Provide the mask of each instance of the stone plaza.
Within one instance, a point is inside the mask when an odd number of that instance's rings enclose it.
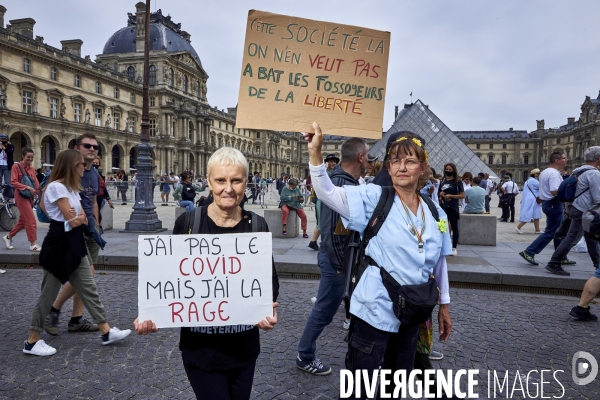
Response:
[[[451,286],[451,310],[454,332],[447,343],[435,343],[435,348],[445,354],[443,360],[432,363],[442,370],[479,369],[477,392],[480,398],[495,398],[510,398],[541,398],[541,386],[545,396],[569,399],[594,399],[600,396],[599,379],[585,386],[577,386],[572,379],[572,357],[578,351],[585,351],[600,359],[599,327],[597,323],[582,323],[569,318],[568,311],[578,300],[573,296],[593,271],[587,253],[570,253],[568,258],[577,261],[577,265],[566,267],[571,273],[570,277],[556,277],[545,272],[543,265],[551,256],[551,245],[539,257],[541,266],[531,267],[516,254],[535,238],[532,226],[526,225],[522,236],[513,231],[515,224],[497,223],[497,246],[458,246],[459,257],[448,257]],[[194,397],[183,369],[178,348],[179,329],[163,329],[151,336],[132,335],[114,347],[102,347],[96,333],[72,334],[66,330],[71,303],[65,306],[57,338],[42,333],[42,338],[59,351],[53,357],[45,358],[24,355],[21,350],[28,331],[31,312],[38,297],[42,273],[33,260],[38,257],[27,252],[25,236],[21,234],[14,241],[15,250],[0,249],[0,267],[8,271],[0,279],[0,398],[153,399],[185,399]],[[297,369],[294,360],[299,339],[319,284],[316,280],[291,278],[314,278],[316,273],[316,253],[307,247],[308,239],[297,238],[273,239],[274,255],[281,280],[278,314],[279,322],[274,331],[261,333],[262,352],[257,363],[252,399],[335,399],[339,397],[340,375],[347,346],[343,340],[347,331],[342,329],[343,307],[318,340],[317,356],[333,366],[333,373],[327,376],[313,376]],[[137,315],[137,276],[132,260],[136,258],[136,235],[120,232],[131,211],[130,206],[114,206],[114,230],[106,231],[107,248],[102,252],[104,265],[97,265],[96,281],[111,323],[122,329],[130,328]],[[170,230],[174,222],[175,210],[173,206],[156,208],[164,226]],[[276,209],[276,195],[267,193],[267,209]],[[314,212],[307,210],[310,232],[314,226]],[[505,387],[494,384],[494,372],[500,384],[507,377]],[[262,208],[249,204],[249,209],[261,214]],[[46,227],[38,228],[40,240],[45,235]],[[540,374],[534,371],[551,370],[542,378]],[[498,216],[501,209],[493,207],[492,214]],[[488,388],[488,372],[492,378]]]

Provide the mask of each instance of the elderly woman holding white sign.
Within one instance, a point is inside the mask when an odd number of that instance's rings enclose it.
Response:
[[[250,399],[251,390],[256,361],[260,352],[259,329],[271,330],[277,322],[276,301],[279,289],[278,277],[273,262],[272,267],[273,309],[273,317],[267,317],[254,326],[238,325],[234,329],[186,328],[181,328],[180,348],[185,369],[192,387],[198,399]],[[224,147],[216,151],[210,158],[207,165],[208,184],[214,198],[214,202],[201,209],[199,229],[193,232],[186,225],[185,213],[175,221],[173,234],[232,234],[258,231],[251,226],[253,219],[264,232],[269,232],[263,218],[240,208],[247,182],[248,163],[242,153],[234,148]],[[151,321],[140,322],[136,319],[134,326],[139,335],[158,331],[156,325]]]
[[[380,368],[384,369],[412,371],[420,324],[428,319],[437,303],[441,303],[438,317],[440,340],[446,341],[452,330],[448,304],[450,300],[445,256],[451,254],[451,243],[447,228],[447,217],[443,210],[428,197],[419,195],[417,189],[420,179],[427,176],[428,156],[423,144],[414,134],[401,135],[387,147],[386,164],[393,186],[364,185],[337,187],[333,185],[325,169],[321,152],[323,135],[317,123],[313,123],[314,134],[306,134],[310,159],[310,172],[315,192],[326,205],[339,213],[346,228],[359,232],[363,236],[364,254],[352,268],[352,281],[355,285],[350,304],[351,321],[346,359],[346,368],[353,371],[362,369],[372,373]]]

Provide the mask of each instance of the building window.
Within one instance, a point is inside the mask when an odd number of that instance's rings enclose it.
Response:
[[[503,154],[501,157],[501,162],[502,164],[506,164],[506,155]]]
[[[525,143],[525,149],[528,149],[529,147],[529,143]]]
[[[256,132],[256,138],[260,138],[260,132]]]
[[[493,144],[489,144],[489,149],[493,149]]]
[[[530,155],[526,154],[524,156],[524,164],[527,164],[525,165],[529,164],[529,156]]]
[[[75,75],[74,78],[74,86],[77,87],[81,87],[81,82],[80,77],[79,75]]]
[[[150,136],[156,136],[156,121],[155,119],[151,119],[150,122],[150,126],[149,130],[150,132]]]
[[[32,112],[32,92],[27,91],[23,91],[23,98],[22,111],[25,113],[31,114]]]
[[[135,117],[131,117],[127,120],[129,120],[130,131],[131,133],[135,133],[136,132],[135,128],[136,124],[136,119]]]
[[[493,154],[489,154],[488,157],[488,164],[492,165],[494,162],[494,156]]]
[[[50,79],[56,81],[57,79],[57,69],[55,67],[51,67],[50,70]]]
[[[120,113],[116,112],[114,113],[113,114],[113,125],[115,130],[119,130],[120,120]]]
[[[77,122],[81,122],[82,109],[82,105],[79,103],[75,103],[74,106],[74,121]]]
[[[131,93],[130,97],[130,101],[131,103],[135,103],[136,101],[136,97],[134,93]]]
[[[155,86],[156,84],[156,67],[155,65],[151,65],[149,68],[149,78],[148,80],[149,86]]]
[[[476,149],[480,149],[480,144],[476,144]]]
[[[286,142],[286,146],[287,144],[289,147],[290,143],[290,140],[287,140]]]
[[[58,118],[58,99],[56,98],[50,98],[50,117],[53,118]]]
[[[95,126],[102,126],[102,109],[100,108],[95,108]]]
[[[95,89],[96,93],[102,94],[101,93],[101,84],[100,82],[96,82],[95,85]]]
[[[561,138],[556,138],[556,144],[560,144],[561,142]]]
[[[507,148],[507,145],[506,144],[502,144],[502,148],[505,149]]]
[[[287,150],[286,153],[286,161],[291,161],[291,154],[290,150]]]
[[[114,97],[115,99],[119,99],[120,93],[119,88],[116,88],[115,86],[114,91]]]
[[[155,107],[155,97],[150,97],[149,99],[150,107]]]
[[[183,80],[183,85],[184,93],[187,93],[188,91],[188,79],[187,75],[184,75]]]
[[[31,71],[31,67],[30,60],[26,58],[24,58],[23,61],[23,71],[27,73],[30,73]]]
[[[174,85],[174,72],[172,68],[170,68],[169,71],[169,78],[168,85],[172,88]]]
[[[131,81],[134,81],[135,79],[135,68],[133,66],[129,66],[127,70],[128,79]]]

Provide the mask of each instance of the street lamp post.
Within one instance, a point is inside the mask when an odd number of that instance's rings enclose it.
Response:
[[[139,151],[138,164],[135,166],[138,173],[137,179],[138,191],[130,218],[125,225],[125,232],[138,232],[147,233],[163,231],[167,229],[162,227],[162,222],[155,211],[156,207],[153,202],[153,180],[152,173],[153,169],[151,152],[153,147],[149,142],[150,137],[149,132],[150,123],[149,122],[149,57],[150,35],[150,0],[146,0],[145,19],[144,74],[143,81],[143,99],[141,133],[141,143],[136,146]]]

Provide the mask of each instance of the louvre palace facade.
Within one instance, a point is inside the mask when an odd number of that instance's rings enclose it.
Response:
[[[53,162],[58,151],[73,147],[75,138],[82,133],[91,132],[99,138],[104,172],[110,174],[112,170],[122,169],[128,171],[136,166],[137,150],[134,146],[140,142],[142,106],[142,89],[145,3],[135,4],[136,12],[126,15],[127,25],[109,37],[103,50],[94,60],[81,54],[82,40],[61,40],[62,49],[45,43],[42,36],[34,35],[35,20],[30,18],[14,19],[5,24],[6,7],[0,6],[0,133],[8,134],[15,147],[15,160],[19,157],[21,147],[34,148],[36,168]],[[307,166],[301,162],[300,136],[292,133],[238,129],[235,125],[235,108],[220,110],[210,106],[207,96],[208,75],[191,43],[190,35],[159,10],[151,14],[150,33],[150,72],[149,76],[150,130],[156,174],[191,169],[198,174],[205,174],[207,159],[220,146],[232,146],[242,151],[248,160],[251,171],[260,171],[265,176],[274,176],[284,172],[302,176]]]

